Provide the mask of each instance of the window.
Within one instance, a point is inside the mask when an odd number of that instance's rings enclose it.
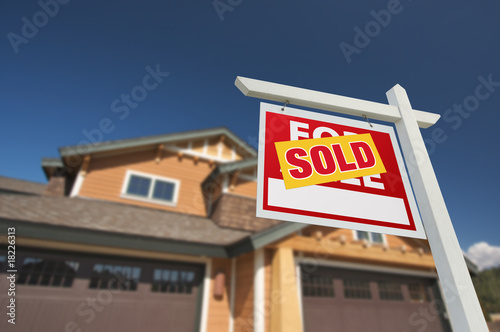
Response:
[[[95,264],[93,268],[92,275],[90,281],[89,288],[94,289],[117,289],[129,291],[136,291],[140,277],[141,271],[140,267],[127,266],[103,264]]]
[[[408,286],[410,294],[410,298],[412,302],[425,302],[429,301],[429,297],[427,293],[426,289],[424,285],[420,283],[412,283],[408,285]]]
[[[47,259],[28,257],[24,259],[24,260],[19,272],[17,283],[23,285],[32,285],[58,287],[71,287],[76,273],[79,267],[79,262],[73,261],[67,261],[55,259]]]
[[[7,264],[6,265],[7,260],[7,256],[3,255],[0,255],[0,273],[6,270]],[[5,269],[4,267],[5,264]]]
[[[151,201],[162,204],[172,205],[176,204],[179,187],[179,181],[138,172],[131,171],[127,171],[126,177],[122,189],[122,196],[133,199],[147,201]]]
[[[400,283],[396,282],[383,281],[379,281],[378,284],[379,293],[380,299],[385,300],[390,300],[403,301],[403,296]]]
[[[384,243],[384,239],[382,234],[363,231],[356,231],[356,235],[358,240],[366,240],[369,242],[373,243],[382,244]]]
[[[130,195],[136,195],[138,196],[147,198],[149,194],[149,191],[151,183],[151,179],[149,178],[139,176],[135,175],[131,175],[129,179],[129,181],[126,193]]]
[[[344,294],[345,298],[362,299],[371,299],[371,293],[370,288],[369,281],[363,280],[348,279],[344,279],[343,282],[344,290]]]
[[[302,286],[303,294],[304,296],[319,297],[334,297],[334,292],[333,277],[329,276],[321,276],[303,275]]]
[[[175,293],[191,294],[193,288],[195,276],[195,272],[191,271],[187,271],[167,269],[155,269],[153,273],[152,292]]]

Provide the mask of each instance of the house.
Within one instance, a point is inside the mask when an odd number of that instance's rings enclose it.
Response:
[[[60,158],[42,160],[42,167],[49,183],[45,185],[2,177],[0,181],[0,274],[8,270],[7,234],[13,227],[15,235],[15,315],[16,331],[231,331],[286,332],[305,331],[418,331],[450,331],[438,280],[427,241],[394,236],[256,218],[256,151],[225,127],[204,130],[59,148]],[[8,330],[9,296],[6,291],[12,284],[3,276],[0,280],[1,330]]]

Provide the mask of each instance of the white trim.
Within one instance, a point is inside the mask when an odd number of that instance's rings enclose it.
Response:
[[[206,263],[205,275],[204,280],[203,291],[202,308],[201,313],[200,332],[206,332],[207,330],[208,315],[209,305],[210,290],[211,280],[211,274],[212,260],[207,258]]]
[[[225,193],[229,192],[229,177],[227,173],[225,173],[224,175],[223,173],[222,188],[222,192]]]
[[[124,183],[123,181],[120,197],[128,199],[157,204],[177,207],[177,203],[180,189],[180,181],[175,179],[169,178],[148,173],[141,172],[133,170],[127,170],[126,173]],[[129,184],[130,179],[132,175],[150,178],[152,181],[147,198],[131,195],[127,193],[127,189]],[[165,201],[152,198],[152,194],[154,186],[154,182],[157,180],[173,183],[175,187],[174,188],[173,198],[172,202]]]
[[[78,196],[84,181],[85,177],[81,174],[81,170],[79,170],[76,178],[71,191],[70,196],[70,197],[74,197]]]
[[[218,151],[218,158],[221,158],[223,150],[224,145],[223,144],[222,142],[219,142],[217,147]]]
[[[232,161],[236,160],[236,150],[234,145],[233,144],[231,151],[231,159]]]
[[[202,152],[203,150],[202,154],[205,155],[206,155],[208,148],[208,139],[204,139],[203,149]]]
[[[164,150],[175,152],[181,152],[185,155],[194,157],[195,156],[205,160],[210,160],[217,161],[222,163],[226,163],[231,161],[230,159],[226,159],[211,155],[209,155],[205,152],[200,153],[200,152],[193,151],[186,149],[180,148],[173,146],[167,146],[163,148],[165,149]]]
[[[230,311],[229,328],[229,332],[233,332],[234,330],[234,307],[235,303],[236,271],[236,258],[232,258],[231,263],[231,271],[230,292],[230,300],[229,298],[230,304]]]
[[[253,332],[265,332],[265,285],[264,262],[264,249],[260,248],[254,252],[254,327]]]
[[[322,259],[318,259],[310,257],[302,258],[298,257],[295,259],[298,266],[302,263],[313,263],[319,266],[342,268],[349,269],[393,274],[404,275],[419,277],[426,277],[437,278],[437,275],[435,271],[427,271],[415,270],[404,268],[399,268],[368,264],[364,264],[347,262],[326,260]]]
[[[300,264],[297,264],[297,259],[303,259],[303,254],[304,253],[300,252],[298,257],[294,260],[296,260],[296,273],[297,293],[299,305],[299,312],[301,319],[302,327],[302,331],[305,331],[304,322],[303,305],[302,300],[303,302],[302,295],[302,285],[300,275],[301,277],[300,268]]]
[[[192,150],[192,141],[189,141],[187,146],[187,150],[190,151]]]

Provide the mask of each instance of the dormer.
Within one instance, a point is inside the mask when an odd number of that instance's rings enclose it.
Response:
[[[188,132],[90,144],[64,147],[59,149],[61,160],[44,159],[41,164],[50,183],[54,181],[54,187],[64,179],[65,192],[68,196],[111,201],[196,215],[206,215],[205,199],[201,189],[201,184],[218,165],[256,158],[256,151],[226,128],[215,128]]]

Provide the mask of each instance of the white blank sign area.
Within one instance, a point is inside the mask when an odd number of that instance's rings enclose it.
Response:
[[[286,190],[284,181],[279,179],[268,178],[268,204],[272,206],[284,208],[292,208],[305,211],[346,216],[356,218],[406,225],[410,225],[403,199],[348,190],[315,185]],[[313,197],[315,199],[305,199]]]

